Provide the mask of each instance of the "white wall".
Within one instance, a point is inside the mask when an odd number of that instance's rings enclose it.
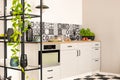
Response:
[[[43,20],[49,22],[65,23],[68,23],[73,24],[71,23],[76,24],[82,24],[82,0],[73,0],[75,1],[71,0],[44,0],[44,3],[48,5],[50,8],[43,13]]]
[[[49,9],[44,10],[43,15],[43,21],[48,22],[67,23],[73,24],[71,23],[76,24],[82,24],[82,0],[73,0],[75,1],[71,0],[44,0],[43,3],[44,4],[50,7],[49,8]],[[36,1],[32,0],[28,0],[32,7],[33,12],[39,14],[40,10],[36,9],[35,10],[35,6],[37,6],[39,2],[38,0]],[[39,20],[38,18],[37,20]]]
[[[83,24],[85,27],[89,27],[95,32],[96,36],[97,39],[101,40],[102,44],[101,49],[102,47],[101,53],[102,51],[102,71],[118,73],[120,73],[120,35],[119,37],[120,31],[120,8],[119,10],[120,6],[120,0],[83,0]]]

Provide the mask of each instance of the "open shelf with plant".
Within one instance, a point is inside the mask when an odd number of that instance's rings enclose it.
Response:
[[[4,15],[0,16],[0,21],[4,21],[4,31],[3,35],[1,35],[0,39],[0,43],[4,43],[4,54],[3,52],[4,56],[3,65],[0,64],[0,67],[4,69],[4,79],[6,80],[8,76],[9,77],[7,73],[8,73],[8,69],[17,70],[17,71],[21,71],[21,80],[25,80],[25,71],[41,70],[40,71],[41,80],[42,80],[42,65],[43,64],[35,66],[31,65],[28,65],[27,60],[27,56],[25,52],[25,43],[39,43],[40,45],[40,49],[39,49],[41,54],[40,55],[42,55],[42,8],[40,8],[40,15],[32,14],[29,13],[32,11],[31,8],[30,4],[29,4],[23,0],[12,0],[11,12],[10,13],[12,14],[8,15],[6,14],[7,8],[6,10],[7,4],[7,0],[4,0]],[[30,19],[32,19],[33,18],[40,18],[40,40],[41,38],[40,42],[29,42],[25,41],[25,34],[28,29],[28,27],[31,23],[30,24]],[[9,45],[11,48],[12,56],[11,54],[10,64],[8,67],[7,63],[8,65],[7,60],[6,62],[8,52],[7,51]],[[12,30],[12,34],[11,35],[9,34],[7,29],[8,29],[7,25],[8,21],[11,21],[12,25],[11,32]],[[40,5],[42,5],[42,0],[40,0]],[[42,64],[42,56],[41,56],[41,60],[40,60]],[[19,57],[18,55],[19,53]]]

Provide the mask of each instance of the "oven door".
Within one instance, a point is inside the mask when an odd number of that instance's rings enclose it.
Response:
[[[43,66],[49,66],[58,64],[60,61],[60,50],[45,50],[47,51],[42,51],[42,62]],[[41,65],[40,61],[41,63],[40,59],[41,61],[40,56],[40,50],[39,52],[39,65]]]

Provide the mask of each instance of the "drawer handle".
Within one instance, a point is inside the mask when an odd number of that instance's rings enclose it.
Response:
[[[71,47],[73,46],[69,46],[67,47]]]
[[[100,50],[96,48],[95,50]]]
[[[77,49],[77,55],[78,57],[78,53],[79,53]]]
[[[100,60],[95,60],[95,62],[96,62]]]
[[[95,46],[98,46],[100,44],[95,44]]]
[[[54,77],[49,77],[46,79],[52,79]]]
[[[79,56],[81,56],[81,50],[79,50]]]
[[[52,72],[54,70],[47,70],[48,72]]]

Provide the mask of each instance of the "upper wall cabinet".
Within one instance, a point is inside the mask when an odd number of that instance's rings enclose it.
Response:
[[[46,22],[50,22],[65,23],[80,24],[82,24],[82,0],[44,0],[44,4],[48,5],[50,8],[46,10],[45,11],[43,14],[43,20]]]

